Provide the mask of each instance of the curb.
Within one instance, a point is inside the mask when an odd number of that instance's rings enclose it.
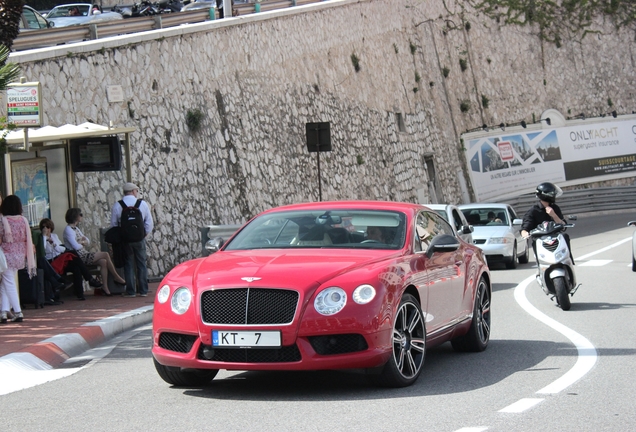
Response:
[[[153,305],[150,305],[85,324],[77,328],[72,332],[57,335],[32,345],[20,351],[0,357],[0,370],[6,367],[16,368],[23,370],[49,370],[58,367],[68,359],[81,354],[86,351],[97,346],[121,333],[131,329],[152,322]]]

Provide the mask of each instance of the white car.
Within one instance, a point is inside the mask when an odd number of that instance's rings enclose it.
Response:
[[[518,218],[514,210],[510,205],[495,203],[463,204],[458,206],[466,218],[469,224],[474,227],[473,236],[473,243],[483,250],[489,263],[502,262],[510,269],[516,268],[519,263],[529,263],[529,241],[523,238],[521,234],[522,219]]]
[[[123,19],[122,15],[116,12],[102,12],[97,6],[89,3],[75,3],[73,4],[66,4],[55,6],[46,16],[47,20],[54,23],[56,28],[77,25],[98,23]]]
[[[472,234],[474,229],[469,223],[462,212],[461,212],[457,206],[446,204],[423,204],[427,207],[433,210],[445,219],[454,229],[458,236],[469,244],[473,244],[473,238]]]
[[[632,238],[632,271],[636,272],[636,231],[634,231]],[[636,226],[636,221],[631,221],[626,225],[631,226]]]
[[[29,6],[23,5],[23,10],[19,24],[19,31],[21,32],[34,30],[43,29],[54,27],[53,23],[48,21],[38,12]]]

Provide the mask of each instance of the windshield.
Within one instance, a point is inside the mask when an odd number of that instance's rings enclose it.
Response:
[[[89,5],[66,5],[64,6],[58,6],[52,9],[47,16],[47,18],[53,18],[75,16],[87,16],[89,11],[90,7]]]
[[[436,213],[442,217],[448,222],[448,216],[445,210],[434,210]]]
[[[401,249],[405,242],[405,215],[397,212],[365,210],[317,210],[313,211],[294,211],[270,213],[256,218],[251,222],[226,246],[224,250],[239,250],[273,248],[318,248],[371,249]]]
[[[461,209],[469,224],[476,226],[509,225],[509,221],[506,210],[502,208],[486,208],[465,209]]]

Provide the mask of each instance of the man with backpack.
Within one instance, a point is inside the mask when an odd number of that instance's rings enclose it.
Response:
[[[149,205],[143,200],[138,198],[139,189],[134,183],[126,183],[123,188],[124,195],[122,199],[116,202],[113,206],[111,214],[111,227],[119,227],[121,242],[124,255],[124,275],[126,282],[126,292],[122,295],[126,297],[136,297],[136,286],[138,286],[139,295],[143,297],[148,296],[147,258],[145,238],[153,229],[153,221]],[[135,267],[137,277],[135,279]]]

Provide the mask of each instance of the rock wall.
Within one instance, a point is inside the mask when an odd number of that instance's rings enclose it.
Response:
[[[564,113],[605,113],[609,97],[620,115],[636,107],[633,34],[617,31],[608,23],[601,34],[588,36],[581,41],[564,41],[561,47],[541,41],[530,27],[502,27],[480,15],[445,8],[442,1],[334,0],[310,6],[210,22],[186,31],[157,31],[145,36],[121,37],[28,54],[14,53],[10,61],[20,63],[27,80],[42,82],[46,124],[59,125],[88,121],[138,128],[132,136],[132,177],[153,209],[156,227],[148,244],[150,277],[164,275],[173,265],[200,254],[199,226],[212,223],[225,224],[241,223],[264,209],[288,203],[318,200],[317,154],[306,151],[305,122],[330,121],[333,152],[321,153],[322,200],[354,199],[463,202],[471,194],[460,139],[461,133],[484,124],[515,123],[553,107]],[[108,225],[110,205],[121,196],[122,173],[77,174],[77,194],[80,207],[91,210],[87,223],[95,227]],[[107,85],[122,85],[125,102],[110,104],[105,97]],[[199,110],[204,115],[196,133],[186,125],[186,117]],[[488,109],[481,106],[482,94],[489,99]],[[449,26],[463,21],[472,25]],[[426,166],[432,161],[435,174]]]

